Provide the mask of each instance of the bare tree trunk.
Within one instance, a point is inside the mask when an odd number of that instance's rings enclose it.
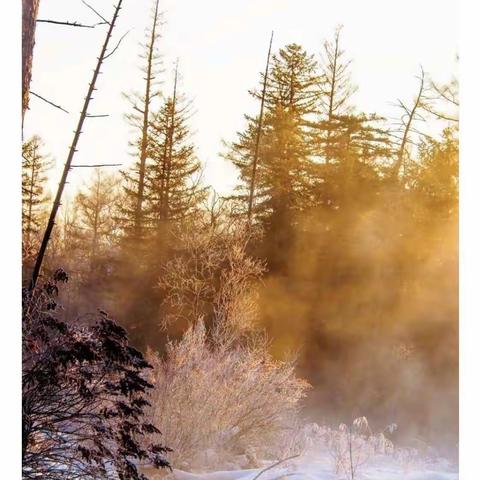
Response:
[[[32,68],[33,52],[35,41],[35,30],[37,17],[39,8],[40,0],[22,0],[22,126],[26,110],[28,109],[30,84],[32,75]]]
[[[155,10],[150,41],[148,45],[147,64],[146,74],[145,95],[143,113],[142,135],[140,151],[139,179],[137,200],[135,210],[135,234],[140,235],[143,224],[143,213],[142,208],[144,197],[146,164],[148,141],[149,115],[151,99],[151,93],[154,53],[157,36],[158,18],[159,0],[157,0],[155,6]]]
[[[173,150],[173,145],[175,126],[175,118],[177,98],[178,65],[178,60],[175,70],[174,84],[172,102],[171,121],[170,128],[168,134],[168,155],[167,164],[165,185],[164,204],[163,211],[164,219],[168,220],[169,214],[169,195],[170,185],[171,169]]]
[[[77,146],[84,122],[87,117],[88,109],[92,96],[99,73],[106,55],[107,50],[115,24],[119,14],[123,0],[118,0],[106,37],[99,56],[97,62],[88,90],[74,135],[64,167],[62,175],[57,191],[48,222],[36,260],[30,284],[30,290],[34,289],[36,285],[50,237],[54,226],[57,213],[60,206],[62,194],[67,181],[68,174],[72,166],[72,161],[77,150]]]
[[[397,159],[393,167],[392,174],[392,179],[396,181],[398,178],[400,170],[404,163],[405,150],[408,142],[408,139],[415,117],[417,111],[421,106],[424,94],[424,72],[422,68],[421,74],[419,90],[413,106],[409,110],[402,102],[400,105],[404,111],[408,119],[404,123],[404,130],[397,156]]]
[[[333,119],[334,105],[334,101],[336,93],[337,67],[337,63],[339,56],[339,38],[340,32],[338,29],[335,35],[335,40],[334,63],[333,61],[331,88],[329,94],[328,121],[328,125],[326,147],[326,154],[325,159],[327,164],[331,163],[330,162],[331,146],[331,123]]]
[[[256,178],[256,174],[258,163],[259,149],[260,141],[263,125],[263,121],[264,107],[266,92],[271,50],[273,39],[273,32],[272,30],[267,58],[262,92],[260,109],[257,132],[256,133],[256,139],[253,162],[252,163],[252,174],[250,183],[247,216],[249,225],[251,222],[252,212]]]

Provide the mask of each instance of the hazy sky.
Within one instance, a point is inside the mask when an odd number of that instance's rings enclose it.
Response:
[[[236,131],[244,126],[243,113],[256,113],[258,107],[248,95],[248,89],[256,85],[263,69],[271,30],[275,30],[274,51],[292,41],[301,44],[309,53],[318,54],[326,37],[330,38],[337,24],[343,24],[343,46],[353,61],[352,70],[355,83],[360,87],[355,102],[365,111],[394,117],[396,111],[391,104],[399,98],[409,101],[417,89],[415,77],[420,65],[438,81],[447,81],[455,68],[455,56],[457,52],[457,6],[454,0],[337,0],[328,2],[317,0],[160,0],[166,21],[160,46],[164,56],[166,94],[170,91],[174,60],[179,56],[183,91],[194,101],[195,113],[191,121],[198,155],[205,166],[205,182],[222,192],[229,191],[236,182],[236,170],[219,157],[223,139],[232,140]],[[40,134],[57,163],[51,185],[57,184],[96,59],[104,38],[105,26],[90,29],[72,28],[38,23],[31,90],[68,109],[68,115],[32,97],[25,123],[25,136]],[[131,129],[123,117],[130,107],[120,94],[142,87],[142,75],[138,69],[139,41],[143,39],[153,0],[125,0],[113,40],[131,29],[118,51],[105,63],[90,113],[111,115],[103,119],[87,119],[76,159],[77,163],[120,163],[126,166],[130,161],[128,141],[133,139]],[[78,0],[42,0],[38,18],[96,23],[97,17]],[[113,14],[113,0],[89,0],[90,4],[108,18]],[[71,188],[76,188],[89,173],[89,169],[76,169],[70,173]]]

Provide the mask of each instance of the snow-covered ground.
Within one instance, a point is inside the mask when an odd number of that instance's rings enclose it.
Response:
[[[254,480],[261,473],[258,480],[345,480],[345,476],[335,474],[331,459],[326,456],[315,458],[309,456],[299,458],[265,471],[265,468],[223,471],[203,473],[190,473],[175,469],[172,476],[175,480]],[[354,480],[458,480],[458,473],[455,468],[446,461],[441,460],[419,463],[409,466],[388,458],[380,457],[372,460],[357,471]]]
[[[176,468],[168,476],[168,480],[459,480],[458,467],[440,456],[436,450],[417,440],[418,448],[399,446],[395,446],[385,435],[394,432],[397,427],[394,423],[376,435],[371,431],[366,417],[359,417],[349,426],[342,424],[336,429],[315,424],[304,424],[290,440],[294,440],[287,449],[274,455],[279,460],[259,461],[261,453],[256,451],[247,455],[222,455],[213,450],[207,450],[204,461],[196,465],[211,465],[211,467],[196,468],[190,463],[192,472]],[[156,475],[149,471],[151,480],[164,478],[165,472]],[[190,470],[186,462],[183,469]],[[272,450],[264,449],[264,453]]]

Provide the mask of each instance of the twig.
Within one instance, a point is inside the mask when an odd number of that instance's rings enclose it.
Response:
[[[118,163],[120,164],[95,164],[91,165],[87,164],[81,164],[71,165],[71,168],[91,168],[104,167],[108,167],[121,166],[122,164]]]
[[[298,457],[301,455],[297,454],[292,456],[291,456],[284,459],[280,460],[273,464],[260,471],[252,480],[256,480],[264,473],[287,461]]]
[[[92,25],[88,25],[82,24],[76,21],[71,22],[69,21],[59,21],[47,19],[37,19],[36,22],[39,23],[48,23],[52,24],[69,26],[74,27],[84,28],[88,28],[92,29],[99,25],[105,24],[105,22],[100,22]]]
[[[108,114],[97,114],[99,115],[91,114],[87,114],[86,117],[89,118],[100,118],[107,117],[110,115]]]
[[[98,17],[102,19],[105,23],[110,25],[110,21],[109,23],[100,13],[96,11],[93,7],[83,0],[81,0],[84,5],[86,6],[95,13]]]
[[[54,103],[41,96],[30,90],[30,94],[31,94],[36,97],[51,105],[56,108],[61,110],[66,113],[69,114],[69,112],[63,108],[61,106]]]
[[[117,44],[114,48],[109,54],[105,56],[104,60],[105,60],[111,56],[113,55],[120,45],[120,44],[125,37],[130,31],[131,30],[129,30],[120,38]]]
[[[287,473],[280,475],[282,476],[276,477],[273,479],[271,480],[280,480],[286,477],[288,477],[298,475],[303,475],[299,472],[289,472],[291,473]]]

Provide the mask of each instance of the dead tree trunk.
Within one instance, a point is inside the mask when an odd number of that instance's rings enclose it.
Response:
[[[334,100],[336,95],[337,67],[337,63],[339,59],[339,40],[340,30],[337,29],[335,36],[335,46],[332,69],[331,74],[331,87],[329,92],[328,113],[328,127],[327,132],[326,147],[325,151],[326,153],[325,158],[326,164],[330,164],[331,144],[331,124],[333,119],[334,109]]]
[[[38,14],[40,0],[22,0],[22,123],[29,104],[29,92],[32,73],[32,68],[33,52],[35,41],[35,35],[36,21]]]
[[[142,209],[144,197],[146,165],[148,141],[148,136],[150,109],[152,94],[151,90],[152,86],[153,64],[155,47],[155,43],[157,39],[159,0],[156,0],[152,29],[150,39],[148,46],[145,91],[143,114],[142,135],[140,149],[139,176],[138,189],[135,209],[134,224],[134,230],[136,235],[140,235],[143,222],[143,213]]]
[[[67,181],[68,174],[72,166],[72,162],[81,133],[85,118],[87,118],[88,109],[94,90],[96,90],[95,85],[102,66],[103,62],[107,55],[107,50],[115,24],[119,14],[123,0],[119,0],[117,4],[103,45],[99,56],[97,62],[88,90],[74,135],[64,167],[62,175],[57,191],[45,232],[42,241],[35,263],[30,284],[30,290],[34,289],[36,285],[50,237],[55,223],[55,219],[59,208],[63,191]]]
[[[252,165],[252,172],[249,191],[248,206],[248,210],[247,215],[249,225],[251,222],[253,203],[258,162],[260,141],[263,125],[264,108],[268,77],[270,59],[273,36],[273,32],[272,30],[267,58],[266,66],[264,76],[263,85],[257,131],[256,136],[254,155]]]
[[[409,138],[409,135],[412,129],[414,120],[416,119],[416,114],[418,110],[422,105],[422,101],[424,96],[424,78],[425,76],[422,68],[421,75],[419,78],[420,82],[419,90],[413,106],[410,108],[406,107],[401,101],[399,106],[405,111],[406,121],[402,121],[404,125],[404,129],[397,155],[397,158],[392,170],[392,180],[397,181],[399,176],[400,170],[404,163],[405,152]]]
[[[164,198],[163,215],[165,220],[168,220],[169,216],[169,206],[170,183],[172,163],[173,153],[173,147],[175,127],[175,120],[177,97],[178,66],[178,60],[177,62],[175,70],[173,93],[170,120],[170,127],[168,133],[168,152],[166,173]]]

